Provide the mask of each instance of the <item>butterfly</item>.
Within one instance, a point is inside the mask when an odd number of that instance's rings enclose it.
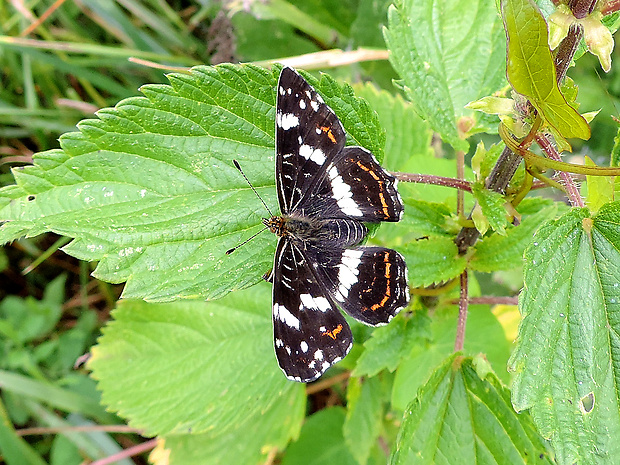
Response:
[[[276,123],[276,178],[277,194],[281,215],[263,219],[263,224],[279,237],[275,254],[273,269],[268,279],[273,283],[273,323],[275,350],[278,363],[287,378],[301,383],[315,380],[350,351],[353,340],[351,330],[339,308],[360,322],[373,326],[385,325],[409,303],[406,263],[397,251],[382,247],[358,245],[369,231],[364,223],[397,222],[403,217],[403,204],[397,190],[397,180],[381,167],[372,153],[361,147],[345,147],[346,135],[340,120],[309,83],[291,67],[283,67],[277,87]]]

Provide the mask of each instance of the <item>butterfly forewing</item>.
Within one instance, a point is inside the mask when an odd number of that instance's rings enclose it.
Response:
[[[361,222],[399,221],[403,213],[403,205],[397,190],[397,180],[380,166],[372,153],[360,147],[346,147],[338,155],[333,158],[326,168],[325,175],[310,192],[306,193],[299,205],[299,209],[305,214],[310,216],[317,215],[330,218],[354,218]]]
[[[341,151],[346,141],[344,129],[338,118],[311,86],[297,73],[286,66],[281,72],[277,92],[276,123],[276,180],[278,191],[278,199],[282,213],[286,214],[292,211],[317,180],[316,176],[324,172],[325,164]]]
[[[351,331],[344,318],[334,305],[329,295],[320,293],[323,289],[316,277],[310,262],[305,255],[292,240],[284,237],[279,240],[275,259],[273,281],[273,318],[275,349],[279,365],[289,379],[302,382],[309,382],[315,380],[331,366],[345,356],[351,348],[352,342]]]

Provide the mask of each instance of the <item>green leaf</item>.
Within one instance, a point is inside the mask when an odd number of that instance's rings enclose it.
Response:
[[[243,62],[265,60],[297,54],[301,55],[320,51],[319,47],[308,36],[297,34],[294,27],[279,20],[273,20],[257,17],[246,11],[238,11],[231,17],[231,22],[234,28],[234,35],[236,43],[236,52]]]
[[[273,422],[275,432],[287,434],[286,439],[296,435],[303,416],[304,385],[287,381],[276,363],[273,350],[270,310],[271,291],[269,285],[265,284],[211,303],[188,301],[165,304],[150,304],[140,301],[121,301],[113,314],[115,320],[104,329],[104,335],[93,349],[89,366],[102,391],[103,402],[150,435],[162,435],[211,432],[215,435],[233,434],[239,437],[249,430],[265,428],[260,417],[282,403],[290,407],[281,411],[284,415]],[[280,423],[291,425],[287,432],[281,432]]]
[[[68,387],[63,388],[53,385],[46,381],[40,381],[12,372],[0,370],[0,385],[4,392],[10,392],[21,398],[26,398],[43,402],[55,408],[68,412],[75,412],[92,417],[103,423],[114,423],[116,419],[113,415],[106,412],[104,408],[100,404],[93,392],[74,392]]]
[[[586,176],[586,188],[587,192],[586,199],[586,204],[590,211],[595,213],[604,205],[614,200],[614,177],[608,176]],[[585,166],[597,166],[587,155],[585,158]]]
[[[403,201],[406,212],[402,220],[397,223],[385,223],[369,241],[374,242],[375,237],[380,244],[400,249],[403,243],[411,243],[423,238],[441,236],[439,237],[453,238],[460,228],[456,221],[452,219],[452,212],[447,205],[441,203],[427,202],[413,199],[405,195]],[[405,183],[399,183],[399,190],[403,192],[403,187]]]
[[[376,328],[372,333],[372,337],[364,343],[364,350],[357,361],[356,367],[353,371],[353,376],[374,376],[384,369],[395,371],[403,357],[408,356],[414,347],[423,343],[425,339],[430,339],[430,325],[431,321],[424,311],[416,311],[411,316],[405,315],[403,311],[386,326]]]
[[[45,465],[46,461],[21,437],[16,433],[11,420],[3,404],[0,402],[0,452],[4,461],[6,461],[6,465]]]
[[[586,121],[574,108],[569,105],[559,89],[556,79],[556,74],[552,56],[548,43],[548,34],[547,25],[538,7],[530,0],[503,0],[502,5],[502,12],[507,38],[507,77],[515,91],[525,96],[551,126],[565,138],[575,137],[585,139],[590,138],[590,129]]]
[[[456,245],[451,237],[428,237],[406,244],[398,249],[404,255],[408,268],[409,283],[411,287],[422,287],[456,278],[463,272],[467,265],[467,261],[465,257],[459,255]]]
[[[370,456],[372,448],[376,442],[382,430],[382,420],[384,412],[383,399],[383,389],[380,377],[369,378],[365,380],[353,377],[349,379],[347,390],[347,412],[343,428],[344,439],[351,453],[360,465],[366,465]]]
[[[509,270],[521,264],[524,250],[526,246],[530,243],[535,232],[544,221],[554,218],[558,210],[556,205],[551,205],[532,215],[525,217],[518,226],[509,226],[505,235],[495,234],[484,238],[476,243],[475,248],[476,252],[470,261],[471,268],[478,271],[487,272],[491,272],[499,270]]]
[[[539,229],[525,253],[524,285],[519,304],[523,319],[519,331],[517,347],[509,363],[509,368],[515,372],[512,400],[517,411],[529,409],[542,435],[552,441],[559,464],[614,464],[620,454],[620,444],[615,440],[620,434],[620,405],[618,391],[620,380],[620,317],[620,266],[620,203],[616,202],[603,206],[595,217],[590,218],[587,209],[574,209],[557,220],[548,222]]]
[[[508,223],[507,214],[505,206],[506,201],[503,194],[489,190],[483,187],[479,184],[472,185],[472,193],[477,200],[480,214],[472,216],[477,229],[483,234],[487,231],[487,224],[497,233],[501,235],[505,235],[505,229]]]
[[[413,105],[403,100],[399,95],[395,96],[383,90],[378,90],[374,85],[367,83],[367,85],[355,87],[357,94],[366,100],[378,115],[379,123],[386,133],[385,151],[386,155],[383,163],[386,168],[392,170],[403,170],[412,157],[433,157],[434,153],[431,147],[432,131],[428,123],[421,118],[415,111]]]
[[[432,336],[429,340],[417,342],[409,354],[403,358],[397,369],[392,395],[392,406],[403,411],[409,402],[414,398],[417,390],[439,364],[454,351],[454,344],[456,331],[458,308],[450,307],[434,314],[430,329]],[[495,371],[506,383],[510,380],[505,367],[510,353],[510,345],[507,339],[502,326],[488,306],[482,305],[469,305],[465,344],[465,352],[469,355],[481,353],[485,354]]]
[[[302,428],[299,439],[288,447],[281,463],[283,465],[295,465],[299,464],[310,465],[359,465],[349,451],[345,443],[343,435],[343,425],[345,421],[345,410],[339,406],[323,409],[309,417]]]
[[[249,465],[266,463],[268,454],[275,450],[283,450],[291,437],[298,435],[305,411],[305,395],[285,395],[278,397],[275,403],[264,411],[258,412],[240,422],[236,429],[221,432],[216,428],[205,433],[191,434],[165,435],[165,447],[170,450],[170,460],[169,465],[202,465],[245,464]],[[246,404],[242,404],[239,408],[245,408]]]
[[[446,359],[435,371],[407,409],[390,462],[393,465],[408,464],[518,464],[534,463],[549,464],[553,463],[541,438],[537,434],[528,416],[515,414],[510,404],[509,392],[500,382],[482,357],[471,359],[455,354]]]
[[[267,204],[276,210],[274,168],[275,86],[279,69],[270,71],[254,66],[195,67],[189,75],[169,74],[171,85],[149,85],[141,88],[146,97],[123,100],[115,108],[100,110],[98,120],[85,120],[79,126],[81,132],[68,134],[60,138],[63,149],[36,154],[33,166],[14,171],[17,185],[0,190],[0,221],[7,221],[0,229],[0,237],[7,242],[26,232],[30,237],[49,230],[75,239],[62,250],[80,259],[100,262],[93,274],[101,280],[116,283],[127,282],[122,296],[164,301],[184,297],[217,298],[230,291],[254,284],[271,268],[276,240],[271,234],[260,234],[251,244],[227,256],[225,252],[262,228],[263,207],[231,162],[236,158]],[[365,146],[381,160],[384,136],[376,115],[365,102],[355,97],[350,87],[340,85],[325,75],[319,80],[307,76],[329,105],[336,111],[348,132],[348,143]]]
[[[62,301],[64,297],[65,275],[60,275],[47,285],[42,301],[29,297],[23,299],[11,294],[0,303],[0,335],[4,335],[14,340],[17,344],[21,344],[44,337],[53,330],[62,315]]]
[[[504,40],[501,26],[494,3],[484,0],[461,0],[449,2],[438,2],[430,0],[397,0],[388,12],[388,27],[385,31],[385,37],[390,53],[390,62],[402,79],[400,84],[422,118],[429,122],[434,131],[440,133],[443,140],[459,150],[467,150],[468,144],[461,138],[458,128],[458,120],[463,117],[474,119],[481,117],[473,111],[464,108],[468,103],[490,94],[504,86]]]

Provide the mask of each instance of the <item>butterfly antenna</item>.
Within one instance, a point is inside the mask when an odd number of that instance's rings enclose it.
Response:
[[[241,243],[225,252],[226,255],[230,255],[232,253],[237,249],[249,242],[267,229],[266,225],[265,227]]]
[[[233,162],[235,166],[239,171],[246,181],[250,187],[256,195],[269,213],[270,217],[274,216],[269,208],[262,198],[256,190],[242,170],[238,162],[237,161],[233,159]]]

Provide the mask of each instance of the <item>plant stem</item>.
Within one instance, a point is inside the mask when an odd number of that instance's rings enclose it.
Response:
[[[463,350],[464,345],[468,306],[468,280],[467,269],[460,276],[460,285],[459,308],[459,312],[454,350],[456,352]]]
[[[411,173],[391,172],[392,175],[396,177],[400,181],[407,182],[428,184],[454,188],[464,191],[471,192],[471,183],[464,180],[432,175]]]
[[[560,171],[560,176],[564,185],[566,192],[572,206],[580,207],[584,207],[584,202],[574,181],[571,175],[565,171]],[[548,138],[547,136],[541,134],[536,136],[536,141],[547,156],[549,158],[557,161],[561,161],[561,158],[555,147]]]

